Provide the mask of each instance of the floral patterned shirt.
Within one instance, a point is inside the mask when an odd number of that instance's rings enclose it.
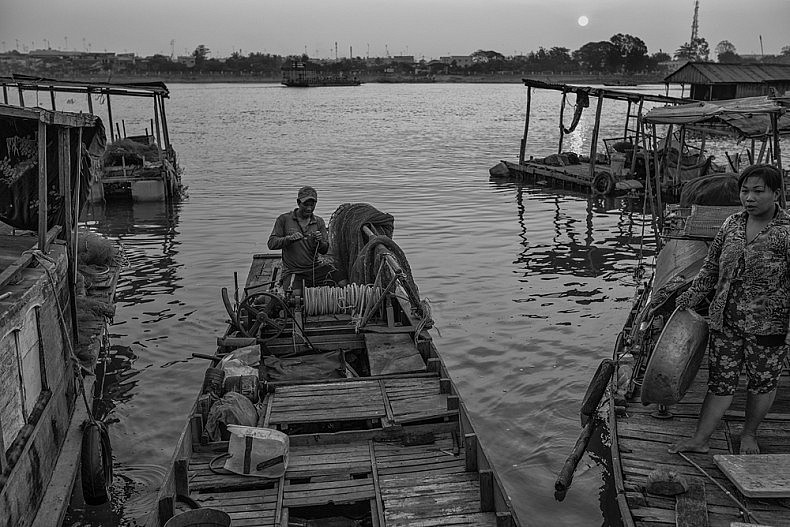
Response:
[[[725,220],[710,247],[702,268],[694,279],[690,288],[677,298],[677,302],[694,306],[715,288],[714,297],[709,309],[709,323],[711,328],[721,331],[726,313],[739,313],[737,317],[727,316],[728,322],[734,318],[738,319],[738,330],[756,335],[787,335],[790,319],[790,214],[777,207],[777,213],[765,228],[750,242],[746,243],[746,224],[748,213],[744,211],[732,215]]]

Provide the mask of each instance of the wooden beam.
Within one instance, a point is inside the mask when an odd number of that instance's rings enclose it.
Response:
[[[519,160],[519,164],[523,164],[525,160],[525,152],[527,140],[529,129],[530,115],[531,111],[531,92],[532,88],[528,85],[526,92],[526,111],[524,133],[520,143]]]
[[[190,496],[188,473],[189,460],[184,458],[175,461],[174,466],[174,479],[176,494],[176,496]]]
[[[564,111],[566,103],[567,96],[567,92],[563,90],[561,103],[559,115],[559,135],[558,154],[562,153],[563,144],[564,136]]]
[[[595,119],[591,142],[592,142],[590,152],[590,171],[589,176],[591,181],[595,178],[595,171],[597,151],[597,145],[600,128],[600,120],[603,102],[604,98],[600,92],[598,95],[598,101],[596,109]]]
[[[46,126],[43,122],[39,121],[38,126],[37,140],[38,146],[38,200],[39,204],[38,219],[38,230],[39,250],[45,253],[47,252],[46,234],[47,230],[47,158],[46,153],[47,133]]]
[[[19,257],[19,258],[0,273],[0,288],[16,280],[16,276],[24,270],[35,257],[30,253],[26,252]],[[62,228],[61,226],[55,226],[45,234],[45,246],[49,246],[53,240],[57,237]],[[34,245],[31,249],[35,249]]]
[[[675,513],[676,527],[706,527],[709,525],[708,520],[708,514],[706,500],[705,483],[695,478],[689,481],[689,488],[687,492],[680,494],[676,496]]]

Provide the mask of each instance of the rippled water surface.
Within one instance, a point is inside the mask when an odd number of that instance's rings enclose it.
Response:
[[[75,495],[67,524],[80,525],[137,524],[153,506],[157,487],[200,385],[206,361],[190,358],[193,352],[212,354],[226,321],[219,288],[233,287],[235,271],[243,282],[253,253],[267,252],[265,242],[277,215],[294,207],[297,188],[308,183],[319,190],[317,213],[327,219],[341,202],[367,202],[396,217],[394,238],[406,252],[422,295],[430,300],[436,325],[433,337],[471,414],[478,433],[525,525],[603,525],[604,469],[586,457],[564,503],[553,499],[553,481],[580,433],[578,409],[593,369],[610,353],[634,295],[634,270],[643,255],[639,242],[644,230],[641,208],[489,180],[488,168],[501,159],[516,160],[524,123],[525,89],[517,84],[366,85],[343,88],[288,89],[273,85],[172,85],[167,115],[173,144],[179,155],[190,197],[170,212],[158,204],[91,206],[81,218],[94,229],[122,242],[128,259],[117,292],[117,313],[111,328],[111,353],[105,362],[100,405],[110,425],[116,473],[110,506],[86,508]],[[529,153],[546,156],[555,148],[559,95],[539,92],[534,96]],[[135,122],[133,106],[113,100],[113,112],[130,134],[142,132],[148,115]],[[586,111],[577,132],[566,138],[565,147],[584,154],[594,112]],[[622,125],[615,112],[609,112],[602,137],[621,135]]]

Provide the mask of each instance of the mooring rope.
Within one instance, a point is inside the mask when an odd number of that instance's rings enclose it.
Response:
[[[343,287],[325,286],[303,289],[304,313],[309,316],[337,314],[342,313],[363,316],[373,306],[377,303],[382,293],[381,287],[370,285],[363,285],[353,283]]]

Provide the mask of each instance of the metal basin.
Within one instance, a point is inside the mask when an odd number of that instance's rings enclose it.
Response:
[[[653,403],[671,405],[680,401],[696,375],[705,353],[708,337],[708,324],[704,318],[692,310],[680,310],[676,309],[669,318],[656,343],[646,368],[641,391],[641,400],[644,405]]]

